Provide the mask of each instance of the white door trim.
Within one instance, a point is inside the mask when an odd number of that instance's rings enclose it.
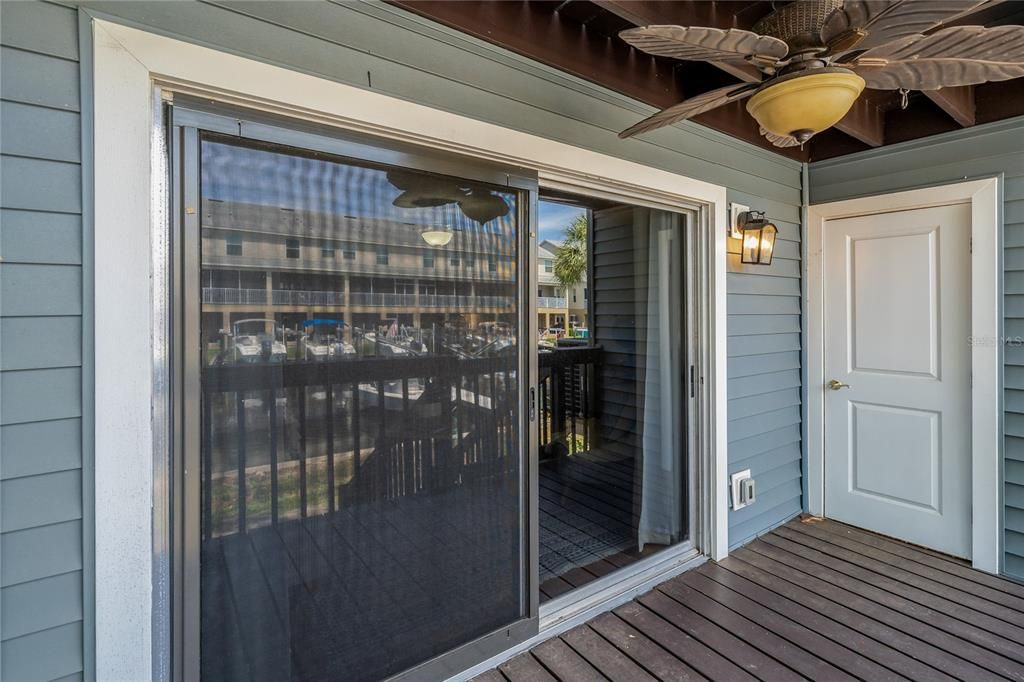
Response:
[[[245,107],[536,170],[542,186],[574,187],[659,206],[700,211],[701,228],[709,236],[701,266],[708,309],[702,360],[707,411],[700,445],[706,460],[698,467],[701,480],[702,552],[715,560],[728,554],[726,335],[726,188],[700,180],[213,49],[99,19],[93,19],[93,97],[95,101],[95,327],[104,331],[95,339],[95,500],[118,500],[116,505],[98,503],[95,516],[96,678],[144,679],[165,674],[160,658],[166,654],[153,629],[153,564],[166,558],[153,555],[153,525],[166,510],[154,505],[154,459],[143,454],[155,451],[153,410],[158,407],[152,371],[166,360],[152,336],[157,315],[152,303],[163,287],[152,267],[153,248],[161,249],[159,209],[167,199],[158,172],[151,167],[159,141],[152,139],[158,104],[153,101],[154,86],[171,93],[187,93]]]
[[[812,515],[824,515],[824,317],[823,229],[828,220],[887,212],[970,202],[972,244],[971,267],[972,308],[971,317],[972,416],[972,562],[975,568],[995,573],[1000,570],[1001,442],[1001,280],[1000,179],[994,177],[972,181],[814,205],[808,208],[806,279],[804,305],[807,336],[807,509]]]

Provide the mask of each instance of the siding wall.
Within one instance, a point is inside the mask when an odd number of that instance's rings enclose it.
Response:
[[[1024,118],[1018,118],[834,160],[810,164],[811,203],[818,203],[1000,174],[1004,175],[1003,235],[1004,287],[1004,337],[1024,337]],[[1024,580],[1024,349],[1018,344],[1004,346],[1004,467],[1005,573]]]
[[[774,265],[746,272],[733,262],[729,276],[730,470],[751,468],[759,484],[759,503],[730,516],[730,544],[738,544],[800,512],[800,164],[693,124],[666,129],[626,142],[615,134],[651,111],[634,101],[386,5],[270,2],[233,3],[83,2],[87,10],[146,29],[305,72],[376,91],[726,186],[731,199],[766,211],[781,229]],[[81,375],[82,337],[82,175],[79,138],[79,73],[75,10],[56,5],[2,3],[3,231],[0,291],[3,297],[2,453],[3,497],[3,678],[52,678],[74,673],[82,668],[82,426]]]
[[[78,38],[77,11],[56,5],[1,3],[0,8],[0,222],[0,487],[0,678],[14,680],[78,676],[83,669],[82,380],[82,245]]]
[[[165,3],[89,3],[85,5],[144,28],[360,87],[371,83],[375,91],[722,185],[728,188],[729,199],[767,212],[781,229],[774,263],[768,268],[730,261],[729,292],[730,457],[732,470],[750,468],[758,481],[759,503],[730,516],[730,545],[739,544],[801,511],[800,372],[800,243],[801,165],[795,162],[692,123],[661,130],[634,140],[620,141],[616,134],[652,111],[635,101],[390,6],[374,3],[239,2],[228,5]]]

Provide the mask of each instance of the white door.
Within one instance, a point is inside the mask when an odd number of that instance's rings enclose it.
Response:
[[[824,224],[825,380],[825,512],[827,517],[959,556],[969,557],[971,544],[970,233],[971,205],[962,204],[831,220]]]

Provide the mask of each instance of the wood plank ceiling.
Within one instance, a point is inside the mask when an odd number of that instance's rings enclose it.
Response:
[[[659,108],[727,84],[760,79],[754,68],[717,63],[685,62],[649,56],[631,47],[618,37],[619,31],[636,25],[669,24],[748,28],[773,9],[771,1],[657,0],[503,0],[499,1],[389,0],[393,4]],[[757,125],[739,101],[696,117],[696,122],[798,160],[819,160],[1024,114],[1024,78],[978,86],[911,93],[907,109],[902,108],[896,91],[866,90],[849,114],[833,128],[816,136],[804,149],[776,149],[759,135]],[[1024,2],[1009,1],[982,7],[978,12],[952,23],[991,25],[1024,24]]]

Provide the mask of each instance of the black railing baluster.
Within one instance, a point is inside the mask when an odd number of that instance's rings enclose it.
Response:
[[[571,441],[569,452],[574,455],[577,451],[577,429],[576,418],[577,414],[576,369],[576,365],[570,362],[568,375],[570,383],[570,388],[569,392],[571,396],[569,407],[569,411]]]
[[[320,432],[318,425],[310,432],[310,392],[326,388],[326,419],[328,509],[336,512],[339,504],[406,495],[457,484],[465,475],[510,470],[518,464],[519,394],[525,383],[517,373],[517,358],[456,358],[449,356],[361,358],[331,363],[298,361],[283,364],[210,366],[203,369],[203,386],[213,388],[204,394],[203,481],[202,517],[205,538],[232,529],[232,518],[221,519],[222,480],[213,446],[217,436],[213,419],[234,400],[240,434],[227,433],[228,458],[236,437],[239,450],[238,529],[245,533],[248,523],[247,448],[257,444],[248,428],[246,397],[258,396],[270,401],[263,414],[269,416],[270,426],[257,443],[268,451],[271,468],[269,518],[274,524],[292,512],[308,518],[311,504],[320,494],[310,498],[310,471],[311,437]],[[600,348],[573,348],[541,353],[538,402],[540,446],[548,450],[552,441],[567,442],[571,454],[587,451],[592,446],[591,421],[598,411]],[[422,406],[441,405],[442,416],[422,423],[434,432],[417,439],[414,418],[421,404],[414,394],[416,377],[426,377]],[[376,441],[373,458],[362,458],[362,418],[365,411],[375,423],[369,438]],[[351,461],[339,461],[339,451],[348,456],[349,440],[347,434],[340,450],[338,442],[351,424]],[[340,431],[336,421],[339,396],[344,396],[346,415]],[[288,398],[287,414],[280,412],[277,400],[282,391]],[[346,484],[339,486],[338,467],[344,466]],[[282,461],[281,442],[288,444],[288,462]],[[375,387],[377,405],[360,404],[374,398]],[[351,386],[351,394],[338,387]]]
[[[359,382],[352,383],[351,409],[352,413],[352,436],[353,458],[353,480],[358,490],[362,465],[361,458],[360,405],[360,399]]]
[[[400,488],[408,494],[410,485],[415,491],[415,479],[412,475],[412,465],[411,446],[404,434],[416,432],[409,428],[410,410],[409,387],[409,377],[402,377],[402,424],[403,436],[401,440],[401,451],[399,459],[402,463],[400,470]]]
[[[270,445],[269,449],[271,486],[271,515],[272,523],[276,525],[279,517],[279,489],[278,466],[278,435],[277,418],[276,389],[271,389],[267,392],[269,403],[269,416],[270,420],[269,431]]]
[[[455,416],[457,431],[457,444],[458,456],[456,460],[458,467],[459,474],[461,474],[462,469],[465,464],[465,452],[463,446],[463,433],[465,425],[462,410],[463,406],[462,393],[463,382],[465,377],[461,373],[456,376],[455,407]]]
[[[446,376],[437,379],[442,385],[442,409],[444,413],[444,423],[446,430],[442,440],[440,452],[436,456],[440,457],[440,468],[443,478],[440,486],[445,487],[451,484],[454,478],[452,471],[453,463],[453,456],[452,433],[455,423],[454,407],[452,401],[450,377]]]
[[[212,429],[212,403],[215,394],[207,394],[202,397],[203,421],[203,451],[205,455],[203,462],[204,466],[203,471],[205,493],[203,501],[203,528],[205,539],[213,538],[213,514],[212,510],[213,490],[213,478],[212,474],[213,464]],[[216,394],[219,399],[223,396]]]
[[[328,366],[327,381],[325,385],[326,397],[325,403],[326,417],[326,452],[328,507],[328,512],[332,514],[335,510],[335,493],[334,430],[333,385],[330,380],[330,374]]]
[[[583,438],[583,449],[585,452],[590,450],[590,422],[589,418],[590,402],[591,372],[592,364],[584,364],[581,370],[581,378],[582,384],[581,388],[582,402]]]
[[[298,386],[299,436],[300,453],[299,469],[300,514],[304,519],[308,513],[307,474],[307,450],[306,385]]]
[[[375,448],[375,455],[379,464],[373,468],[375,482],[374,487],[375,491],[382,489],[384,497],[388,495],[390,488],[388,458],[384,449],[386,440],[385,432],[386,412],[386,400],[385,383],[383,379],[378,379],[376,383],[378,394],[378,433]],[[383,470],[383,481],[379,480],[376,472]]]
[[[487,375],[490,379],[490,423],[490,429],[486,436],[494,439],[494,443],[492,447],[492,462],[486,469],[493,472],[496,468],[496,463],[501,461],[502,455],[499,445],[501,434],[498,418],[498,383],[495,377],[494,370]]]
[[[246,424],[246,411],[243,392],[239,390],[236,394],[236,415],[238,428],[237,449],[237,490],[238,532],[244,534],[246,530],[246,447],[247,443]]]

